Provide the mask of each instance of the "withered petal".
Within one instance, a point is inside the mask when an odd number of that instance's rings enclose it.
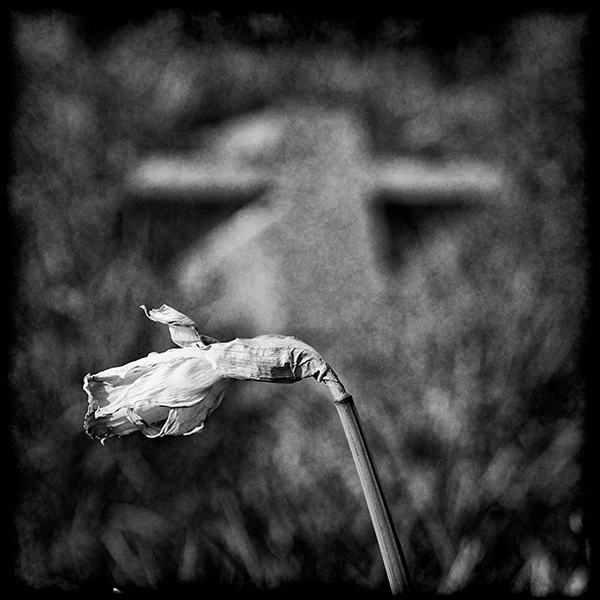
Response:
[[[193,347],[174,349],[161,353],[155,353],[143,359],[94,374],[85,375],[83,387],[88,396],[88,409],[84,422],[85,429],[91,437],[102,438],[124,435],[139,430],[150,438],[165,435],[180,435],[199,428],[213,408],[213,404],[221,399],[223,390],[231,381],[220,376],[205,351],[200,348]]]
[[[147,317],[156,322],[168,325],[172,340],[176,344],[181,347],[196,345],[203,347],[218,342],[218,340],[205,335],[200,334],[196,328],[195,322],[184,314],[163,303],[159,309],[147,309],[145,305],[140,306],[144,311]]]

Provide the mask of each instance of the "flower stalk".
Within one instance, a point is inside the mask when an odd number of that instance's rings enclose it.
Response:
[[[391,590],[394,595],[407,591],[412,587],[409,569],[395,528],[391,516],[361,425],[354,401],[351,395],[341,400],[334,401],[354,460],[378,543]]]
[[[167,435],[189,435],[201,430],[207,418],[220,403],[228,385],[234,380],[249,380],[276,383],[292,383],[311,376],[326,385],[337,409],[357,470],[392,592],[397,594],[412,588],[409,571],[360,422],[354,401],[334,371],[312,347],[291,336],[272,335],[221,343],[213,338],[199,334],[193,320],[164,304],[160,309],[147,310],[145,306],[141,306],[150,320],[168,325],[172,339],[180,348],[154,353],[128,364],[85,376],[83,386],[88,396],[88,410],[83,424],[87,433],[103,442],[110,437],[126,435],[137,430],[152,438]]]
[[[384,494],[360,421],[359,415],[352,396],[348,393],[334,371],[329,367],[323,383],[328,387],[338,413],[355,465],[363,491],[382,557],[392,594],[396,595],[412,589],[412,582],[407,562],[400,543]]]

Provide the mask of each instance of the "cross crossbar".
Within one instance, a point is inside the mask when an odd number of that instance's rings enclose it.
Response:
[[[242,194],[258,193],[274,183],[276,178],[273,173],[263,166],[255,166],[236,161],[216,162],[191,158],[155,157],[142,161],[130,176],[129,188],[133,193],[150,199],[176,197],[200,199],[204,196],[226,198]],[[415,194],[413,202],[419,202],[419,197],[426,194],[449,195],[458,193],[481,196],[482,200],[491,199],[506,186],[506,175],[500,169],[480,161],[464,161],[446,162],[440,165],[407,158],[390,158],[373,161],[369,164],[365,174],[373,192]],[[411,202],[405,198],[403,202]]]

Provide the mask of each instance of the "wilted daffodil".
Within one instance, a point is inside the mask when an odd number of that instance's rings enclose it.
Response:
[[[153,354],[130,363],[85,376],[83,386],[88,396],[89,405],[84,424],[87,434],[102,441],[109,437],[125,435],[139,430],[148,437],[159,437],[167,435],[189,435],[202,429],[208,416],[220,403],[227,387],[233,380],[251,380],[281,383],[290,383],[311,376],[333,387],[339,398],[347,395],[331,369],[313,348],[291,336],[261,336],[250,339],[237,339],[224,343],[198,333],[194,322],[185,315],[164,304],[160,309],[143,310],[151,320],[168,325],[172,339],[180,347]]]
[[[358,472],[393,593],[398,593],[410,586],[410,576],[359,420],[354,402],[332,369],[312,347],[294,337],[272,335],[221,343],[210,337],[199,334],[192,319],[164,304],[160,309],[144,310],[149,319],[169,326],[172,339],[179,347],[160,353],[154,353],[125,365],[86,375],[83,386],[88,396],[88,408],[83,426],[89,435],[102,441],[109,437],[125,435],[139,430],[149,438],[171,435],[188,435],[201,430],[208,416],[220,403],[227,387],[233,380],[250,380],[279,383],[293,383],[309,376],[326,384],[337,408]]]

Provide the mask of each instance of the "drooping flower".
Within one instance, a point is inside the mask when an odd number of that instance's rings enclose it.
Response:
[[[194,320],[164,304],[161,308],[149,310],[142,306],[147,316],[152,320],[169,326],[172,339],[180,347],[160,353],[154,353],[130,363],[85,376],[83,386],[88,396],[88,410],[83,425],[89,435],[102,441],[109,437],[125,435],[139,430],[148,437],[160,437],[166,435],[189,435],[202,429],[207,418],[220,403],[227,387],[234,380],[250,380],[280,383],[292,383],[310,376],[331,386],[341,398],[346,394],[335,374],[321,357],[313,348],[294,337],[272,335],[246,339],[237,338],[225,344],[197,332]]]
[[[150,319],[169,326],[172,339],[180,348],[154,353],[125,365],[85,376],[84,389],[88,396],[88,409],[83,423],[87,433],[103,442],[108,437],[125,435],[139,430],[148,437],[191,434],[201,430],[208,416],[220,404],[226,388],[232,380],[250,380],[279,383],[291,383],[310,376],[327,385],[338,410],[363,489],[392,590],[394,594],[411,587],[410,576],[360,424],[354,402],[333,370],[313,348],[294,337],[271,335],[222,343],[198,333],[194,321],[164,304],[160,309],[149,311],[142,307]]]

